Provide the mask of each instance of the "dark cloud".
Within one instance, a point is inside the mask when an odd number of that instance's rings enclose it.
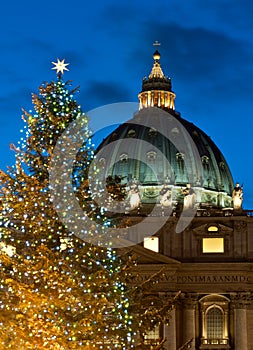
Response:
[[[101,81],[91,81],[86,84],[84,89],[82,89],[80,96],[80,100],[83,101],[83,104],[86,110],[89,109],[112,103],[122,102],[129,101],[128,97],[130,94],[129,90],[122,84],[118,83]]]
[[[186,84],[193,81],[200,85],[204,83],[206,87],[210,85],[213,86],[217,83],[218,88],[220,78],[227,80],[232,90],[238,84],[238,80],[252,70],[252,56],[253,46],[247,35],[238,37],[238,31],[253,29],[253,24],[250,10],[253,6],[249,1],[243,4],[236,1],[219,0],[211,2],[204,2],[200,0],[184,1],[179,4],[173,0],[169,4],[163,0],[164,11],[160,12],[157,18],[158,7],[149,5],[141,7],[131,2],[126,5],[111,4],[104,10],[104,14],[111,24],[107,29],[105,25],[104,31],[113,31],[115,35],[114,39],[126,43],[129,49],[126,64],[139,76],[149,72],[150,66],[145,66],[145,62],[149,64],[147,60],[153,42],[157,39],[161,42],[162,63],[165,71],[172,76],[177,77],[178,82],[181,78]],[[130,25],[132,20],[135,26]],[[153,9],[153,17],[150,15]]]
[[[233,39],[223,33],[214,32],[203,28],[185,28],[176,23],[170,23],[158,24],[149,22],[149,26],[145,26],[143,34],[145,40],[150,42],[155,37],[161,41],[162,45],[160,50],[162,53],[161,61],[166,64],[163,64],[167,71],[174,73],[177,77],[196,81],[196,79],[204,80],[207,84],[221,74],[226,77],[230,76],[232,70],[235,76],[240,69],[243,61],[244,70],[247,65],[252,67],[252,59],[248,52],[248,43],[241,40]],[[133,54],[136,63],[137,57]],[[141,66],[142,56],[139,63]]]
[[[130,31],[135,28],[130,24],[134,22],[136,26],[136,22],[141,19],[140,13],[138,10],[139,8],[138,3],[131,4],[131,2],[123,3],[125,2],[112,2],[105,7],[104,7],[100,14],[100,18],[103,18],[103,22],[100,22],[100,26],[101,24],[105,30],[111,30],[117,33],[117,29],[119,34],[124,29],[126,25]],[[103,25],[108,21],[109,26]]]
[[[202,112],[205,105],[209,105],[209,112],[217,112],[217,104],[224,105],[229,104],[231,100],[240,95],[240,101],[244,100],[251,99],[253,84],[253,64],[252,59],[253,45],[249,45],[247,41],[234,38],[222,32],[216,32],[202,28],[185,28],[181,24],[173,23],[163,23],[147,22],[143,26],[142,31],[137,34],[141,36],[144,43],[151,43],[157,38],[162,43],[159,49],[161,53],[161,64],[165,74],[171,76],[174,89],[178,97],[176,103],[181,101],[188,113],[195,113],[202,110]],[[136,72],[136,76],[141,76],[149,74],[152,64],[150,45],[146,45],[132,50],[131,54],[127,60],[126,66],[132,65],[132,71]],[[239,108],[239,103],[234,106]],[[150,57],[149,61],[146,57]]]
[[[43,53],[48,53],[52,51],[53,47],[54,46],[50,43],[46,41],[31,37],[31,38],[27,40],[26,44],[27,48],[29,47],[36,52],[36,56],[38,56],[38,53],[45,52]],[[24,43],[23,44],[24,46]]]
[[[217,31],[226,30],[227,34],[231,36],[236,36],[238,32],[246,34],[245,33],[250,30],[251,32],[253,28],[252,16],[253,8],[253,3],[250,1],[226,0],[214,0],[210,2],[204,2],[201,0],[194,0],[193,6],[199,10],[193,12],[196,12],[206,20],[206,26],[211,27],[213,26]],[[213,22],[213,25],[210,23]]]

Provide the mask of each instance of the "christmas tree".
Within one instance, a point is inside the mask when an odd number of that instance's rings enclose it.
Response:
[[[86,242],[70,232],[60,221],[51,199],[49,177],[50,164],[54,148],[60,135],[77,117],[81,117],[84,142],[77,158],[73,172],[73,186],[78,195],[78,188],[81,188],[84,195],[84,185],[93,152],[87,118],[74,98],[78,89],[70,89],[71,83],[63,81],[62,76],[67,66],[62,60],[54,63],[57,70],[57,81],[42,84],[37,95],[32,95],[34,112],[24,112],[23,117],[25,124],[26,136],[17,147],[11,146],[16,153],[16,165],[7,172],[0,171],[1,187],[1,215],[2,219],[0,256],[1,268],[1,283],[0,287],[1,305],[0,320],[1,324],[0,349],[110,349],[114,348],[126,349],[131,328],[131,318],[128,314],[128,300],[125,294],[125,287],[120,278],[120,263],[113,249],[100,247]],[[83,207],[88,201],[82,200]],[[91,215],[96,215],[96,209]],[[86,193],[85,199],[90,196]]]
[[[63,81],[63,74],[68,64],[58,60],[54,65],[57,72],[57,80],[49,83],[43,83],[39,88],[38,94],[32,94],[33,111],[23,111],[26,133],[17,146],[10,145],[16,156],[16,164],[8,172],[0,171],[0,262],[1,266],[0,279],[0,350],[13,349],[25,350],[30,349],[84,349],[162,349],[164,339],[146,341],[145,334],[163,323],[168,322],[169,312],[173,305],[171,301],[162,305],[155,305],[150,298],[143,302],[145,296],[150,294],[162,271],[140,285],[133,283],[135,260],[130,251],[121,257],[110,246],[110,241],[101,245],[92,243],[92,238],[99,235],[95,223],[100,223],[103,228],[113,224],[93,201],[89,188],[89,170],[94,154],[87,117],[75,99],[78,89],[71,89],[71,81]],[[65,185],[60,195],[63,205],[60,209],[62,217],[56,207],[51,189],[50,174],[52,168],[56,167],[57,183],[61,183],[65,178],[70,178],[73,192],[80,207],[90,220],[84,221],[80,234],[63,223],[61,219],[68,215],[67,210],[72,209]],[[82,134],[82,145],[75,149],[75,162],[66,168],[64,155],[73,152],[73,146],[77,138],[76,134],[65,132],[77,122]],[[112,197],[121,195],[121,191],[108,190]],[[118,187],[118,181],[111,179],[110,188]],[[64,133],[66,142],[62,144],[58,141]]]

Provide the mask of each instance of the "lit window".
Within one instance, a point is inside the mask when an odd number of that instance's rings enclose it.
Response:
[[[157,237],[153,237],[154,236],[150,237],[145,237],[144,239],[144,243],[143,241],[144,248],[151,250],[155,252],[159,252],[159,238]]]
[[[203,242],[202,240],[203,246],[203,253],[224,253],[224,238],[216,237],[212,238],[203,238]]]
[[[214,233],[212,232],[218,233],[219,229],[217,226],[213,225],[212,225],[210,226],[209,226],[207,230],[208,230],[209,233]]]
[[[204,344],[203,349],[229,349],[229,339],[228,332],[229,324],[228,320],[229,300],[224,296],[219,295],[215,294],[210,294],[200,299],[202,319],[202,329],[201,344]],[[224,347],[222,345],[228,345]]]
[[[211,344],[219,344],[219,339],[223,339],[223,314],[221,310],[217,307],[211,307],[213,308],[209,309],[206,315],[207,331],[207,338]]]
[[[136,137],[136,131],[133,129],[132,129],[128,131],[127,137],[132,138]]]
[[[152,344],[153,346],[154,341],[155,341],[159,342],[158,341],[160,338],[160,331],[159,326],[156,326],[153,330],[149,331],[144,335],[145,343],[146,344]]]

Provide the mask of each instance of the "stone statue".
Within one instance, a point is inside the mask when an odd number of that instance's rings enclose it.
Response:
[[[161,198],[160,203],[162,206],[163,207],[170,207],[172,203],[171,193],[171,189],[165,184],[162,188],[160,192]]]
[[[232,193],[233,207],[237,210],[242,208],[243,194],[243,187],[238,183],[237,182]]]
[[[131,184],[130,188],[129,193],[128,192],[129,198],[130,210],[138,209],[140,205],[141,200],[140,197],[140,192],[137,184]]]
[[[185,188],[182,191],[182,192],[184,196],[184,205],[183,209],[193,209],[195,204],[195,193],[193,189],[192,189],[190,184],[188,183],[187,183]]]

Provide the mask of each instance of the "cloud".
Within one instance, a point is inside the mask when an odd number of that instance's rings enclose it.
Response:
[[[111,2],[111,4],[107,4],[102,10],[100,14],[100,18],[104,20],[101,23],[106,30],[111,30],[115,32],[121,33],[123,29],[127,26],[130,32],[132,28],[135,28],[137,22],[140,20],[141,16],[139,10],[141,6],[135,1],[132,5],[129,1],[126,3],[120,2]],[[111,26],[104,26],[107,21]],[[150,5],[146,4],[147,8]]]
[[[168,3],[164,3],[164,12],[160,8],[149,3],[142,7],[140,3],[129,2],[125,5],[109,4],[102,13],[103,18],[110,22],[110,26],[104,26],[104,30],[107,34],[114,33],[113,40],[116,44],[119,40],[126,43],[127,48],[121,48],[121,52],[128,49],[129,57],[127,64],[132,66],[131,69],[139,74],[144,70],[145,74],[149,73],[144,65],[151,50],[154,40],[159,40],[161,44],[162,62],[168,63],[164,67],[169,74],[190,83],[193,79],[198,80],[200,85],[204,80],[206,86],[215,84],[221,77],[230,81],[236,80],[240,79],[242,67],[240,62],[243,62],[243,70],[250,70],[252,66],[252,56],[253,46],[252,37],[247,37],[246,32],[253,29],[251,15],[252,4],[248,1],[242,4],[235,0],[215,0],[210,3],[200,0],[184,1],[179,4],[177,0],[173,0]],[[246,34],[239,37],[239,33]]]
[[[203,28],[187,28],[175,23],[165,23],[155,24],[150,22],[145,34],[147,38],[155,36],[162,42],[161,48],[163,61],[167,62],[179,77],[183,76],[188,80],[199,78],[206,80],[213,79],[221,73],[229,75],[233,69],[233,75],[236,73],[235,68],[240,67],[242,61],[245,65],[251,65],[251,57],[248,53],[248,43],[241,40],[234,39],[223,33],[214,32]]]
[[[78,99],[83,101],[83,105],[85,108],[87,110],[104,105],[111,103],[113,103],[129,101],[128,97],[130,93],[126,86],[122,84],[108,81],[90,81],[86,83],[84,90],[83,88]]]
[[[147,22],[138,33],[144,43],[150,43],[157,39],[162,43],[159,49],[161,53],[161,65],[165,74],[172,78],[173,88],[178,96],[177,101],[181,98],[186,101],[185,106],[190,110],[194,111],[200,105],[204,106],[202,102],[214,101],[226,103],[230,103],[231,99],[240,95],[242,99],[251,99],[253,76],[253,65],[252,61],[253,43],[249,44],[247,40],[234,38],[223,32],[216,32],[203,28],[185,28],[183,25],[175,23],[165,23]],[[143,45],[142,47],[132,48],[132,52],[127,59],[126,66],[131,65],[131,74],[141,77],[149,74],[152,66],[152,47]],[[217,108],[217,104],[213,104],[213,109]],[[195,93],[193,94],[192,89],[193,85]],[[149,61],[146,57],[150,57]]]

